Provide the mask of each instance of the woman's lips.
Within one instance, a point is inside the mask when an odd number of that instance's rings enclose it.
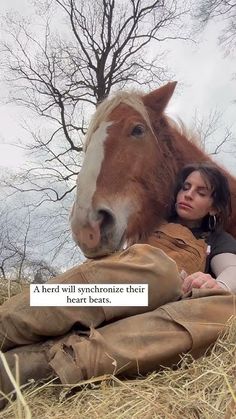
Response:
[[[192,206],[188,204],[183,202],[179,202],[178,205],[180,208],[188,209],[192,209]]]

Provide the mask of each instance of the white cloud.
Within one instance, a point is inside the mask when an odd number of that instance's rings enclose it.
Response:
[[[25,160],[24,154],[22,150],[16,146],[7,144],[0,144],[0,165],[1,167],[14,168],[18,168],[22,166],[24,164]]]

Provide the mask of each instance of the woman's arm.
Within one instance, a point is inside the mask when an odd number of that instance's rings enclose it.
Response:
[[[211,261],[211,268],[216,277],[216,282],[224,288],[234,293],[236,293],[236,255],[231,253],[223,253],[213,257]]]
[[[222,288],[236,294],[236,255],[231,253],[223,253],[213,257],[211,261],[211,269],[214,274],[216,279],[210,275],[202,272],[197,272],[186,277],[183,281],[183,292],[187,292],[194,288]]]

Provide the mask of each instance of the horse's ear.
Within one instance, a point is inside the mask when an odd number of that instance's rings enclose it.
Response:
[[[151,108],[156,111],[156,112],[161,113],[163,112],[172,96],[176,86],[177,82],[170,82],[165,85],[155,90],[150,93],[143,96],[143,101],[146,106]]]

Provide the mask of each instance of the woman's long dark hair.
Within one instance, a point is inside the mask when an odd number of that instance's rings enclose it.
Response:
[[[212,164],[208,163],[195,163],[184,166],[178,176],[173,195],[173,200],[171,208],[169,220],[173,220],[177,218],[177,215],[175,207],[176,200],[178,192],[181,190],[187,177],[194,171],[198,171],[202,176],[210,185],[212,189],[213,206],[215,207],[218,212],[216,215],[216,224],[215,229],[224,228],[230,216],[232,211],[231,204],[231,196],[228,181],[226,177],[217,167]],[[209,222],[209,214],[204,217],[201,228],[202,227],[203,231],[210,231]]]

